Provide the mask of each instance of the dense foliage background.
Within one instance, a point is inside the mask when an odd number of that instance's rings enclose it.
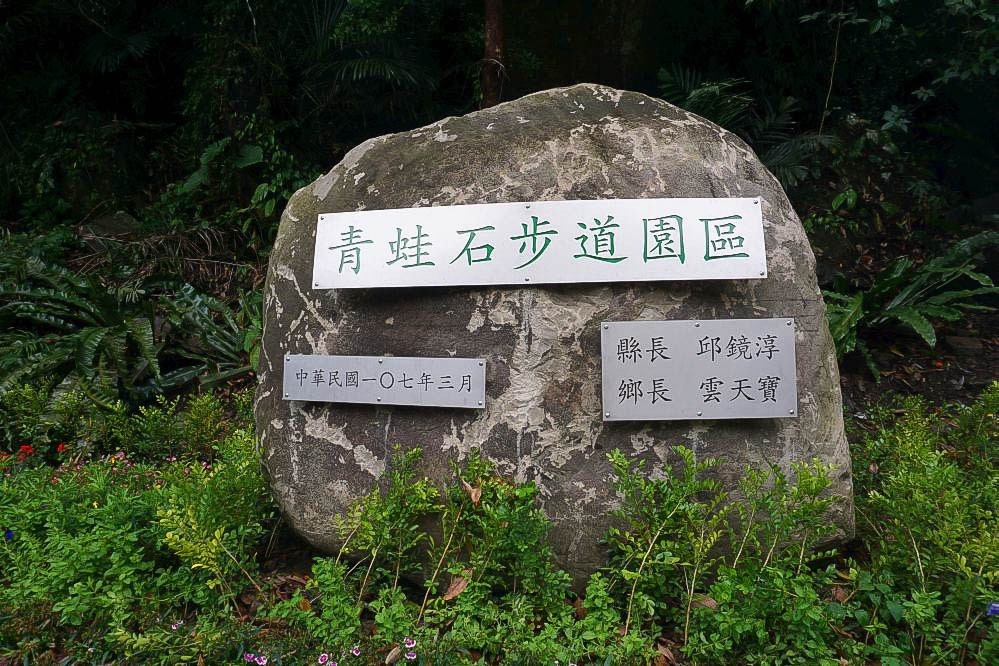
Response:
[[[960,239],[996,226],[998,14],[987,0],[872,0],[859,2],[725,1],[680,4],[638,1],[552,2],[333,0],[179,0],[151,3],[108,0],[12,0],[0,4],[0,214],[4,228],[0,322],[16,330],[0,331],[0,389],[40,375],[58,386],[65,377],[105,403],[119,396],[135,406],[198,381],[212,386],[245,376],[254,363],[262,273],[282,208],[290,194],[335,163],[345,151],[368,137],[475,110],[485,97],[507,99],[547,87],[591,81],[663,96],[744,136],[788,189],[814,240],[823,286],[830,289],[834,334],[843,354],[858,348],[877,372],[867,341],[882,330],[905,329],[935,345],[934,325],[957,320],[993,289],[986,275],[973,270],[996,245],[995,235],[982,236],[944,262],[949,273],[920,271],[925,259]],[[484,13],[491,7],[503,41],[484,45]],[[924,283],[902,303],[885,295],[920,278]],[[481,88],[485,68],[499,69],[488,95]],[[886,282],[865,300],[858,293]]]
[[[984,664],[997,658],[996,464],[997,410],[994,261],[998,245],[999,9],[987,0],[709,0],[704,2],[488,0],[0,0],[0,531],[0,663],[387,663],[671,663]],[[397,459],[388,492],[368,497],[338,523],[351,543],[338,557],[316,557],[281,526],[260,475],[248,412],[261,330],[261,284],[281,211],[290,195],[328,169],[359,142],[546,88],[591,81],[658,96],[708,118],[746,139],[786,188],[812,240],[843,370],[857,493],[859,538],[838,551],[820,552],[827,470],[806,463],[792,470],[747,470],[738,508],[702,476],[710,461],[693,462],[652,482],[613,454],[622,528],[608,534],[608,565],[575,597],[543,546],[547,526],[530,485],[511,485],[474,456],[445,490],[413,475],[413,458]],[[886,388],[927,396],[870,405]],[[735,553],[718,554],[717,539],[743,544]],[[436,567],[416,556],[430,549]]]

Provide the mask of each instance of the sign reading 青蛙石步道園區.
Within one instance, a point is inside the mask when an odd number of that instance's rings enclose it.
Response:
[[[787,318],[774,319],[740,319],[685,321],[636,321],[604,322],[601,327],[602,384],[604,420],[668,420],[797,417],[797,393],[794,320]]]
[[[375,356],[352,356],[285,354],[283,383],[283,399],[298,401],[329,402],[471,408],[484,409],[485,391],[485,359]]]
[[[382,287],[519,284],[765,278],[766,258],[761,210],[763,202],[758,198],[729,198],[618,199],[579,201],[554,201],[438,206],[319,214],[317,229],[313,279],[314,289]]]

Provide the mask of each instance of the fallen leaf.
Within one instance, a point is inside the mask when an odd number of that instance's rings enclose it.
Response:
[[[836,633],[846,638],[853,640],[857,639],[853,634],[841,628],[836,626],[831,623],[828,624],[833,630]]]
[[[463,479],[460,481],[466,493],[472,502],[473,506],[478,507],[480,504],[482,491],[481,486],[473,488],[468,482]]]
[[[691,605],[693,607],[700,607],[707,608],[711,610],[717,610],[718,606],[717,602],[712,598],[704,594],[697,593],[692,596]]]
[[[836,602],[842,603],[848,600],[850,596],[846,589],[840,586],[833,586],[831,592],[833,598]]]
[[[311,604],[307,598],[302,597],[298,604],[299,609],[305,611],[311,611]]]
[[[461,576],[453,577],[449,586],[443,597],[444,601],[448,601],[452,600],[461,594],[467,587],[469,583],[468,579]],[[464,573],[468,576],[468,571]]]
[[[578,598],[573,602],[573,604],[575,611],[575,615],[577,619],[581,620],[586,617],[588,612],[583,603],[582,599]]]
[[[401,648],[399,646],[395,646],[388,654],[385,659],[384,663],[387,665],[393,664],[401,658],[403,653]]]
[[[877,463],[873,462],[869,465],[869,471],[873,474],[877,474],[879,470],[879,467]]]
[[[677,663],[676,657],[670,648],[665,644],[657,641],[656,648],[658,654],[663,660],[665,664],[671,665]]]

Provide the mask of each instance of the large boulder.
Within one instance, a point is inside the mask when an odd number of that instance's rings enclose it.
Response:
[[[853,532],[853,511],[849,453],[844,433],[838,370],[809,242],[781,186],[743,141],[716,125],[656,98],[586,84],[541,92],[466,116],[448,118],[417,130],[371,139],[352,150],[328,173],[293,196],[282,217],[267,276],[260,376],[255,412],[264,465],[279,506],[292,527],[317,548],[330,551],[339,547],[331,518],[383,481],[393,445],[423,448],[424,473],[440,483],[450,478],[450,462],[477,448],[496,463],[501,474],[538,484],[542,506],[555,525],[549,537],[562,564],[579,580],[604,563],[599,543],[618,499],[609,487],[608,449],[620,448],[652,469],[677,462],[672,445],[687,445],[700,457],[718,457],[717,476],[729,489],[746,466],[776,463],[787,470],[793,461],[819,458],[835,468],[831,492],[841,498],[831,516],[843,537]],[[769,273],[767,279],[567,285],[527,287],[318,290],[311,288],[317,215],[328,212],[500,202],[575,199],[750,196],[762,198]],[[600,401],[600,323],[604,320],[794,317],[796,321],[798,418],[718,421],[603,422]],[[294,402],[281,399],[284,353],[364,355],[484,357],[487,361],[487,402],[485,410],[469,410]]]

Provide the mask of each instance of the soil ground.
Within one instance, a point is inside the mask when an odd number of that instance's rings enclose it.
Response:
[[[840,363],[844,407],[849,415],[862,413],[866,406],[877,402],[890,393],[922,396],[932,404],[970,403],[993,381],[999,380],[999,314],[994,312],[969,316],[965,321],[938,329],[938,345],[933,349],[914,334],[901,333],[868,341],[881,376],[876,379],[858,352],[851,354]]]

